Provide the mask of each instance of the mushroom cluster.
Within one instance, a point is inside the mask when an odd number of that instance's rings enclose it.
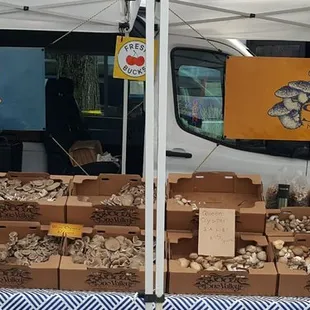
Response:
[[[191,207],[193,211],[199,210],[198,209],[197,204],[193,201],[186,199],[181,195],[175,195],[174,198],[179,205]],[[197,203],[200,204],[200,203],[201,202]]]
[[[298,245],[285,245],[285,243],[282,239],[273,241],[273,245],[275,252],[276,260],[277,262],[287,264],[290,269],[297,270],[303,270],[310,274],[310,248],[306,246]]]
[[[102,201],[101,202],[102,205],[111,206],[121,206],[128,207],[135,206],[137,207],[145,204],[145,185],[141,184],[142,185],[133,185],[129,183],[122,187],[118,194],[114,194],[110,197],[109,198]],[[156,198],[156,188],[154,184],[154,202]]]
[[[182,267],[187,268],[191,268],[198,271],[204,270],[211,271],[240,271],[247,270],[251,268],[256,269],[260,269],[264,267],[264,263],[267,259],[267,255],[265,251],[259,246],[249,245],[244,248],[240,248],[238,251],[238,255],[232,258],[224,258],[209,256],[200,256],[196,253],[191,253],[188,258],[179,258],[178,261]]]
[[[293,181],[290,187],[289,198],[288,205],[291,206],[296,206],[305,207],[309,206],[309,186],[307,182],[299,183],[295,181],[296,182]]]
[[[285,220],[280,220],[278,215],[273,215],[271,216],[267,219],[267,223],[268,227],[274,230],[283,232],[287,232],[310,233],[310,216],[304,216],[300,219],[296,218],[295,214],[290,214],[288,218]]]
[[[282,101],[276,104],[268,111],[268,115],[274,117],[278,117],[283,127],[287,129],[296,129],[302,126],[302,121],[301,114],[303,105],[309,101],[310,93],[310,82],[306,81],[298,80],[300,81],[291,81],[286,85],[282,87],[275,92],[275,96],[276,96],[282,99]]]
[[[17,179],[0,178],[0,200],[21,201],[34,201],[44,199],[48,201],[53,201],[60,197],[67,195],[68,188],[68,184],[64,183],[61,181],[55,181],[51,179],[39,179],[24,183],[21,180]]]
[[[68,251],[70,256],[72,256],[72,262],[80,264],[84,264],[90,267],[97,268],[129,268],[138,269],[142,266],[144,266],[145,254],[145,241],[140,240],[138,236],[134,236],[130,239],[123,236],[112,237],[106,238],[101,235],[96,235],[91,238],[85,235],[82,239],[75,240],[73,244],[69,245]]]
[[[60,242],[60,238],[49,236],[45,236],[42,238],[34,234],[29,234],[25,237],[20,239],[17,232],[11,232],[9,235],[9,241],[5,246],[0,249],[0,263],[13,263],[18,265],[29,266],[33,263],[39,263],[44,262],[49,260],[50,256],[58,254]]]

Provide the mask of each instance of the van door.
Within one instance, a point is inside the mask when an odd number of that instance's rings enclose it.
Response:
[[[170,77],[168,111],[167,138],[167,168],[169,172],[181,172],[192,173],[196,171],[233,171],[237,173],[256,174],[261,174],[265,184],[285,166],[288,174],[293,175],[297,169],[306,173],[306,159],[309,154],[309,143],[282,141],[243,140],[231,140],[223,138],[224,104],[223,100],[226,58],[228,53],[217,51],[213,48],[207,49],[195,45],[179,46],[173,42],[170,51]]]

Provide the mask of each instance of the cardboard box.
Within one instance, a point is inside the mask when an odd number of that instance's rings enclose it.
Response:
[[[58,197],[55,201],[50,202],[45,199],[42,199],[34,201],[20,201],[0,200],[0,221],[29,221],[40,222],[41,224],[48,225],[52,222],[65,222],[65,207],[68,196]],[[21,180],[23,185],[24,184],[34,180],[47,179],[51,179],[55,181],[61,181],[69,185],[73,176],[51,175],[44,173],[34,173],[12,172],[7,173],[0,173],[0,178],[16,179]]]
[[[108,268],[90,268],[83,264],[79,264],[73,263],[71,256],[64,256],[61,258],[60,269],[60,289],[67,290],[99,291],[122,292],[137,292],[145,289],[145,271],[144,267],[140,267],[140,269]],[[137,227],[96,226],[88,231],[87,235],[91,236],[98,234],[108,237],[118,236],[120,235],[131,238],[136,234],[142,240],[144,240],[144,232],[139,230]],[[165,284],[166,282],[166,271],[167,267],[165,267]],[[154,280],[155,278],[155,264],[154,266]]]
[[[287,231],[283,231],[277,230],[272,222],[268,222],[268,218],[273,215],[277,215],[278,216],[280,220],[287,220],[292,213],[298,219],[302,219],[303,216],[310,216],[310,208],[308,207],[287,207],[285,208],[280,209],[282,210],[276,209],[271,209],[267,214],[265,230],[265,235],[269,237],[288,237],[293,236],[297,233],[295,232]]]
[[[112,194],[117,194],[123,186],[129,183],[135,186],[136,185],[144,184],[140,176],[134,175],[101,174],[98,176],[74,176],[67,203],[67,219],[68,223],[79,224],[90,227],[97,225],[133,226],[141,228],[145,228],[145,206],[143,205],[136,207],[113,206],[103,205],[101,202],[105,199],[110,198]],[[156,212],[154,207],[154,228]]]
[[[167,231],[169,254],[169,263],[168,265],[169,279],[168,293],[173,294],[210,294],[245,295],[259,295],[274,296],[276,292],[277,280],[277,274],[275,266],[267,251],[268,260],[262,269],[250,269],[246,271],[198,271],[188,268],[181,267],[178,259],[183,257],[187,259],[190,253],[197,253],[198,249],[198,238],[193,236],[192,232],[187,232]],[[246,246],[250,244],[260,246],[267,250],[268,241],[264,236],[251,234],[236,234],[236,249]]]
[[[8,288],[26,288],[49,289],[58,289],[58,270],[60,262],[60,255],[54,255],[53,254],[47,262],[33,263],[30,267],[13,264],[0,264],[0,286]],[[28,234],[35,234],[42,237],[48,233],[48,226],[41,226],[40,223],[34,222],[0,222],[0,246],[4,246],[8,241],[8,237],[10,232],[14,231],[18,233],[19,238],[23,238]]]
[[[310,293],[310,275],[302,270],[293,270],[289,268],[286,264],[276,262],[276,266],[279,278],[278,283],[278,288],[277,295],[285,297],[285,296],[292,297],[309,297]],[[275,261],[274,249],[272,243],[272,242],[278,240],[283,240],[285,243],[285,245],[302,245],[310,247],[310,235],[306,234],[300,234],[295,236],[287,237],[283,236],[279,237],[268,237],[271,256]]]
[[[262,184],[260,176],[256,175],[238,175],[228,172],[203,172],[192,175],[188,174],[169,174],[169,198],[167,201],[167,230],[198,230],[198,212],[189,207],[181,205],[174,199],[175,195],[182,195],[184,198],[195,202],[198,208],[215,208],[236,209],[236,231],[243,232],[260,233],[264,233],[265,229],[265,217],[266,211],[262,196]]]

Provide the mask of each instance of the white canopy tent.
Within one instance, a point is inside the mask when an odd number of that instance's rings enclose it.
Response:
[[[207,38],[214,38],[252,40],[284,40],[307,41],[309,38],[310,20],[309,22],[310,10],[310,2],[307,0],[297,0],[295,1],[283,0],[185,0],[169,0],[170,9],[169,20],[169,33],[178,35],[196,37],[201,35]],[[149,0],[142,0],[141,5],[144,6]]]
[[[168,62],[169,54],[168,44],[169,40],[168,33],[180,36],[180,43],[184,36],[194,37],[204,39],[211,38],[265,40],[293,40],[305,41],[310,40],[310,0],[183,0],[160,0],[160,19],[159,86],[157,97],[160,98],[158,105],[158,128],[157,173],[158,179],[157,220],[156,291],[157,297],[161,297],[164,292],[163,287],[164,261],[164,233],[163,224],[165,220],[165,200],[164,193],[166,181],[166,161],[165,157],[166,149],[167,91]],[[154,19],[152,12],[154,5],[154,0],[146,0],[141,3],[146,6],[146,27],[153,27]],[[147,49],[149,47],[147,57],[153,57],[153,47],[154,36],[151,32],[146,32]],[[153,80],[147,80],[154,75],[154,67],[151,62],[147,62],[147,77],[146,84],[152,84]],[[145,172],[146,181],[152,174],[151,167],[147,166]],[[152,222],[146,222],[147,235],[152,233]],[[154,105],[154,99],[149,96],[146,100],[146,106]],[[153,111],[149,110],[146,114],[146,120],[151,119]],[[147,153],[146,160],[153,161],[153,153]],[[158,302],[158,309],[162,309],[162,303]],[[147,304],[147,309],[152,309],[152,304]],[[147,210],[152,205],[146,205]]]
[[[132,28],[140,6],[140,1],[110,0],[17,0],[4,0],[0,2],[0,29],[28,30],[55,31],[68,31],[111,33],[117,33],[119,30],[119,23],[129,23],[129,32]]]

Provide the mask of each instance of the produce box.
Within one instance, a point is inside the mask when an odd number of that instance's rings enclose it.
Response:
[[[264,236],[252,234],[236,234],[236,242],[237,256],[233,259],[225,258],[205,257],[197,255],[198,247],[198,238],[193,236],[192,232],[167,231],[168,244],[169,262],[168,266],[169,276],[169,281],[168,292],[171,294],[210,294],[245,295],[259,295],[274,296],[276,292],[277,280],[277,272],[274,264],[267,249],[268,242]],[[190,265],[187,266],[190,261]]]
[[[70,181],[72,180],[72,176],[50,175],[46,173],[29,173],[9,172],[7,173],[0,173],[0,221],[6,221],[10,220],[17,221],[33,221],[48,225],[51,222],[65,222],[65,209]]]
[[[137,292],[144,289],[145,285],[144,252],[144,232],[135,227],[111,226],[95,226],[92,230],[90,227],[88,233],[85,233],[83,239],[76,240],[68,249],[69,256],[62,256],[60,267],[60,289],[69,290],[125,292]],[[166,269],[165,271],[165,280],[166,278]]]
[[[58,270],[60,262],[60,256],[57,254],[49,256],[51,252],[58,252],[58,248],[54,242],[52,237],[47,237],[48,226],[40,226],[40,224],[35,222],[13,222],[0,222],[0,286],[8,288],[26,288],[49,289],[58,289]],[[8,242],[10,246],[9,252],[6,251]],[[44,261],[43,257],[47,257],[48,260]],[[43,237],[47,238],[42,241]],[[32,263],[28,266],[28,262]],[[42,255],[39,253],[46,253]]]
[[[262,184],[260,176],[256,175],[237,175],[233,173],[223,172],[203,172],[192,175],[188,174],[169,174],[169,185],[168,192],[169,198],[167,201],[167,230],[198,230],[198,208],[213,208],[236,209],[236,231],[243,232],[260,233],[264,233],[265,227],[265,219],[266,211],[262,196]]]
[[[67,221],[70,223],[82,224],[89,227],[97,225],[132,226],[141,228],[145,228],[145,204],[144,184],[140,176],[133,175],[102,174],[98,176],[75,176],[70,189],[70,195],[67,202]],[[154,210],[154,220],[156,215]]]
[[[309,297],[310,293],[310,235],[306,234],[297,234],[294,236],[268,237],[271,256],[275,261],[277,270],[279,275],[278,286],[278,296],[308,297]]]
[[[310,233],[310,207],[286,207],[286,208],[270,210],[267,213],[266,223],[265,230],[265,235],[269,237],[274,237],[278,236],[281,237],[287,236],[289,237],[298,234]]]

